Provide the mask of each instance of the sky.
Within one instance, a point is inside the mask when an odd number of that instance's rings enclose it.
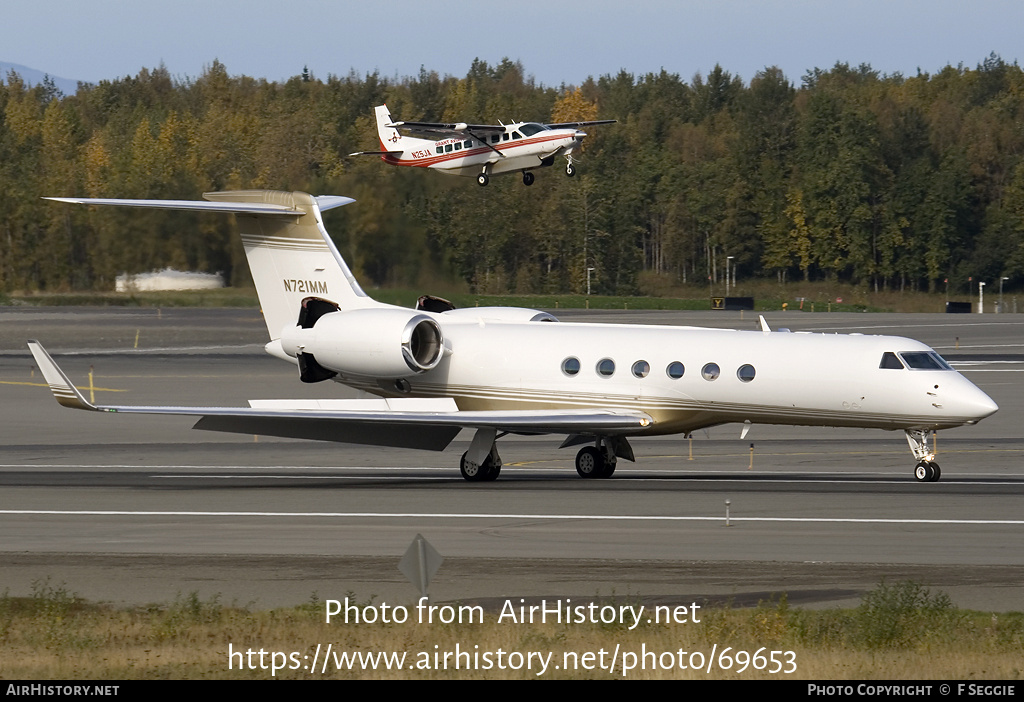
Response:
[[[300,74],[306,65],[318,77],[376,72],[385,77],[417,76],[421,66],[444,75],[464,76],[476,57],[494,65],[505,57],[518,60],[538,84],[555,87],[625,70],[635,75],[665,70],[688,79],[697,73],[707,74],[716,64],[747,82],[764,67],[778,66],[796,85],[810,68],[831,68],[836,62],[867,63],[882,73],[935,73],[947,65],[975,67],[994,51],[1010,64],[1024,57],[1024,3],[1019,0],[713,0],[582,0],[578,2],[504,2],[297,0],[13,0],[5,5],[0,26],[0,61],[27,66],[63,78],[93,82],[127,76],[163,64],[174,77],[197,77],[216,58],[230,73],[280,80]]]

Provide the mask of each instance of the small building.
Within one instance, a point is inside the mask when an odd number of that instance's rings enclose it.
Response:
[[[184,272],[168,268],[161,271],[139,274],[122,274],[116,277],[116,292],[123,292],[168,291],[189,290],[205,290],[216,289],[226,287],[221,273],[216,274],[193,272]]]

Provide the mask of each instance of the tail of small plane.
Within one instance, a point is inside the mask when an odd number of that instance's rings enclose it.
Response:
[[[382,152],[403,151],[403,138],[400,132],[395,127],[387,126],[393,123],[389,110],[386,105],[375,106],[375,113],[379,138]]]
[[[326,308],[348,310],[383,306],[363,291],[323,226],[322,211],[351,203],[351,198],[335,196],[314,196],[301,192],[284,192],[264,190],[247,190],[204,193],[205,201],[139,200],[72,198],[47,198],[70,203],[97,205],[115,205],[167,209],[230,212],[236,215],[240,234],[272,343],[281,338],[283,330],[292,328],[306,311],[304,301],[315,299],[322,313]]]

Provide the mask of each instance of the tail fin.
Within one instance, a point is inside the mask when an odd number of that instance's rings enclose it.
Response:
[[[375,106],[375,111],[378,133],[382,151],[386,152],[403,150],[403,137],[397,129],[388,125],[393,123],[390,113],[386,105]]]
[[[231,212],[236,214],[239,230],[271,340],[280,339],[283,330],[296,324],[305,299],[313,297],[328,301],[343,310],[382,306],[362,290],[322,224],[322,211],[354,202],[350,198],[331,196],[315,197],[306,193],[258,190],[205,193],[206,202],[196,201],[54,198],[50,199],[81,204],[130,206],[154,208]]]

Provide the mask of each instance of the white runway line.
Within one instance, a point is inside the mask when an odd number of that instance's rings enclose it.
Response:
[[[133,511],[111,510],[0,510],[0,515],[43,516],[119,516],[142,517],[263,517],[268,518],[291,517],[322,518],[374,518],[457,519],[513,519],[575,521],[654,521],[687,522],[697,521],[724,522],[724,518],[720,516],[618,515],[595,515],[464,513],[390,513],[368,512],[300,512],[225,511],[221,512],[203,511]],[[868,518],[763,517],[730,517],[730,522],[819,523],[906,524],[1007,525],[1024,526],[1024,520],[918,519]]]

